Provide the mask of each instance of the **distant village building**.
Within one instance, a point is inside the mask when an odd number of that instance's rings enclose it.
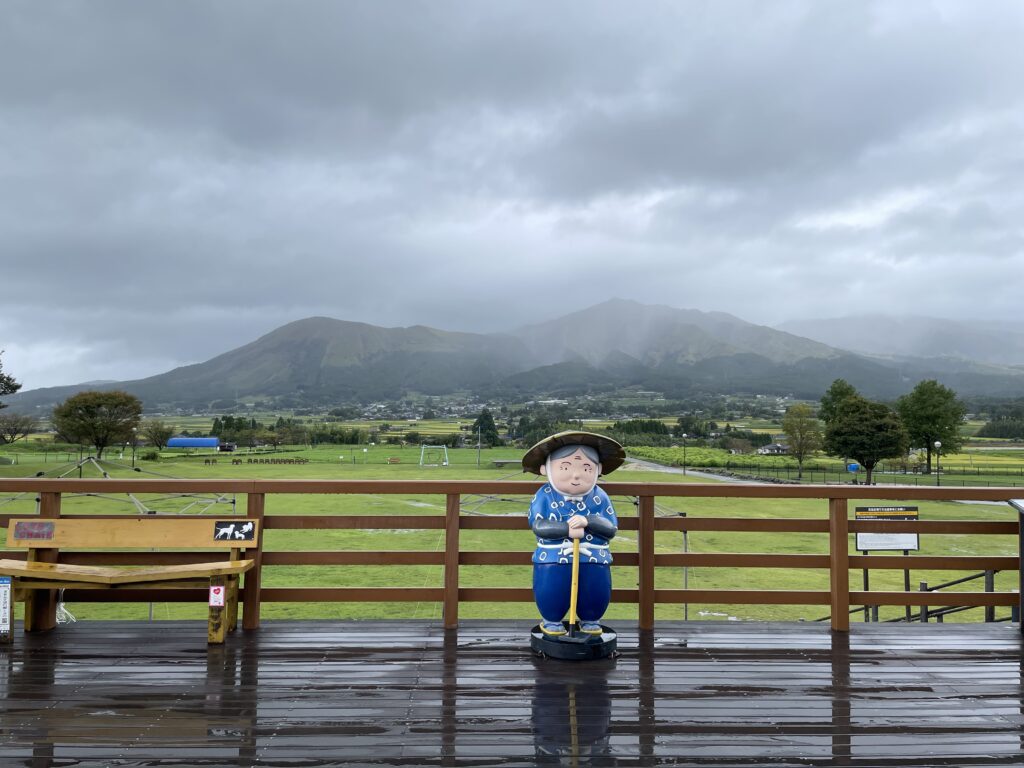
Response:
[[[759,447],[755,453],[762,455],[788,455],[789,451],[788,446],[780,443],[772,443]]]

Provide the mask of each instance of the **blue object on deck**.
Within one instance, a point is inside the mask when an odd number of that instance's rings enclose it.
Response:
[[[167,447],[170,448],[218,448],[220,443],[219,437],[173,437],[168,440]]]

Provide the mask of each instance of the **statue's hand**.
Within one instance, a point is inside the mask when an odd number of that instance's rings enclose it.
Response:
[[[582,529],[588,525],[588,517],[581,515],[574,515],[567,521],[571,532],[573,528]]]
[[[582,539],[585,534],[585,527],[569,527],[568,537],[571,539]]]

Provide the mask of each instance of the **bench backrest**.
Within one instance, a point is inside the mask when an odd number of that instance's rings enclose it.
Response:
[[[256,548],[258,539],[259,520],[245,518],[223,519],[210,517],[182,518],[121,517],[117,518],[100,518],[10,519],[8,529],[7,546],[37,549],[66,548],[128,549],[133,548],[198,548],[223,550]]]

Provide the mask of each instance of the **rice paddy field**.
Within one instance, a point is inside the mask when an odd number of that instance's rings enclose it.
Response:
[[[119,477],[346,479],[412,480],[431,479],[496,480],[531,479],[517,465],[522,449],[452,449],[426,457],[432,466],[421,466],[421,447],[331,446],[296,446],[269,453],[240,451],[233,454],[162,452],[158,461],[136,459],[133,471],[130,451],[108,451],[104,462],[79,461],[77,452],[4,452],[18,463],[0,465],[0,477],[62,476]],[[366,531],[319,531],[313,544],[307,531],[267,531],[266,550],[437,550],[443,547],[443,531],[393,530],[387,523],[392,515],[443,515],[445,498],[418,494],[343,495],[269,495],[266,514],[283,515],[357,514],[379,516],[381,529]],[[460,586],[531,586],[531,568],[526,562],[535,542],[525,523],[530,492],[506,498],[462,497],[462,514],[522,516],[523,531],[461,531],[463,550],[523,551],[524,566],[462,566]],[[263,586],[440,587],[443,577],[441,566],[283,566],[264,568]],[[826,570],[693,568],[658,568],[657,588],[829,590]],[[657,552],[827,553],[827,534],[699,533],[659,532],[656,538]],[[827,502],[817,500],[665,499],[657,501],[656,514],[753,518],[826,518]],[[65,513],[137,514],[142,507],[168,513],[244,514],[245,498],[112,496],[63,498]],[[440,619],[440,603],[264,603],[262,611],[266,620],[294,618]],[[658,605],[655,618],[758,620],[816,620],[827,616],[827,606]],[[1018,542],[1013,536],[921,536],[920,555],[1016,555]],[[1012,520],[1016,515],[1007,505],[946,502],[919,502],[921,520]],[[629,461],[610,480],[685,483],[722,482],[702,474],[661,471]],[[68,604],[76,619],[149,618],[150,605]],[[533,603],[461,604],[460,615],[466,618],[532,618],[536,615]],[[204,607],[157,602],[151,607],[154,619],[201,617]],[[1009,479],[1020,465],[1020,452],[1007,449],[984,452],[985,466],[1003,466]],[[0,495],[0,514],[35,514],[33,495]],[[922,582],[933,585],[969,574],[910,569],[912,590]],[[903,589],[903,570],[871,572],[871,589]],[[613,569],[615,587],[636,588],[637,568],[620,566]],[[636,532],[624,531],[613,542],[613,552],[636,552]],[[612,498],[620,517],[636,516],[634,498]],[[636,619],[636,605],[612,605],[606,617]],[[997,573],[996,590],[1016,589],[1017,573]],[[944,459],[944,466],[973,466],[978,453]],[[982,608],[948,616],[947,621],[981,621]],[[903,616],[903,608],[882,608],[882,620]],[[983,589],[979,580],[955,588],[970,591]],[[851,586],[859,588],[860,574],[851,572]],[[900,479],[880,476],[879,483]],[[291,458],[295,463],[269,463]]]

